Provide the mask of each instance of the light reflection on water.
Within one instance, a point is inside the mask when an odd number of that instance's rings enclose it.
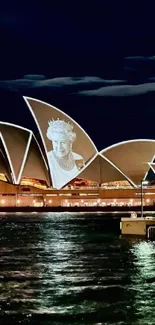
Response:
[[[62,213],[31,214],[27,215],[18,213],[13,215],[1,214],[0,219],[0,324],[50,324],[54,325],[73,324],[101,324],[114,325],[130,324],[149,325],[154,324],[155,313],[155,243],[142,240],[122,239],[116,232],[110,233],[111,221],[105,222],[101,214],[97,215]]]

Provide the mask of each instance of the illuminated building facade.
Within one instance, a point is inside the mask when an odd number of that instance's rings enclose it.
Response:
[[[53,106],[38,100],[24,97],[28,108],[30,111],[38,129],[38,133],[34,134],[31,130],[9,123],[0,121],[0,206],[35,206],[94,206],[99,205],[103,206],[112,205],[140,205],[140,189],[141,181],[146,179],[150,170],[155,171],[154,163],[155,153],[155,140],[149,139],[136,139],[115,144],[98,152],[95,145],[86,132],[72,118]],[[144,203],[147,205],[153,204],[155,197],[154,187],[144,189],[145,194]]]

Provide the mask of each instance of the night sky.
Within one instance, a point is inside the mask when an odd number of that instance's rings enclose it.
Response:
[[[68,114],[80,124],[90,136],[99,150],[117,142],[138,138],[155,139],[155,42],[154,9],[141,3],[140,6],[119,5],[117,1],[100,2],[96,1],[91,2],[77,1],[56,1],[50,6],[44,1],[40,3],[33,1],[25,4],[10,0],[2,2],[0,10],[0,98],[1,120],[19,124],[36,131],[33,120],[27,108],[22,96],[30,96],[47,102],[57,107]]]

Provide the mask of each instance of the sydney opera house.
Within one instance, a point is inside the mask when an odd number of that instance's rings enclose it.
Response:
[[[151,139],[136,139],[114,144],[107,148],[103,148],[103,151],[98,151],[93,141],[78,123],[59,109],[39,100],[32,98],[24,97],[28,109],[32,115],[38,131],[35,135],[32,130],[24,128],[22,126],[0,121],[0,206],[99,206],[119,206],[140,205],[141,188],[141,184],[148,179],[150,171],[154,176],[155,168],[155,140]],[[155,201],[155,188],[152,181],[143,187],[145,205],[153,205]]]

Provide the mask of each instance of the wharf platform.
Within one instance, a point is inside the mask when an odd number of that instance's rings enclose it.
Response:
[[[124,218],[123,216],[121,219],[120,226],[121,234],[124,235],[131,235],[142,236],[146,236],[148,239],[150,236],[150,232],[151,230],[155,230],[155,217],[151,216],[148,216],[144,217],[139,217],[135,218],[127,217]]]

